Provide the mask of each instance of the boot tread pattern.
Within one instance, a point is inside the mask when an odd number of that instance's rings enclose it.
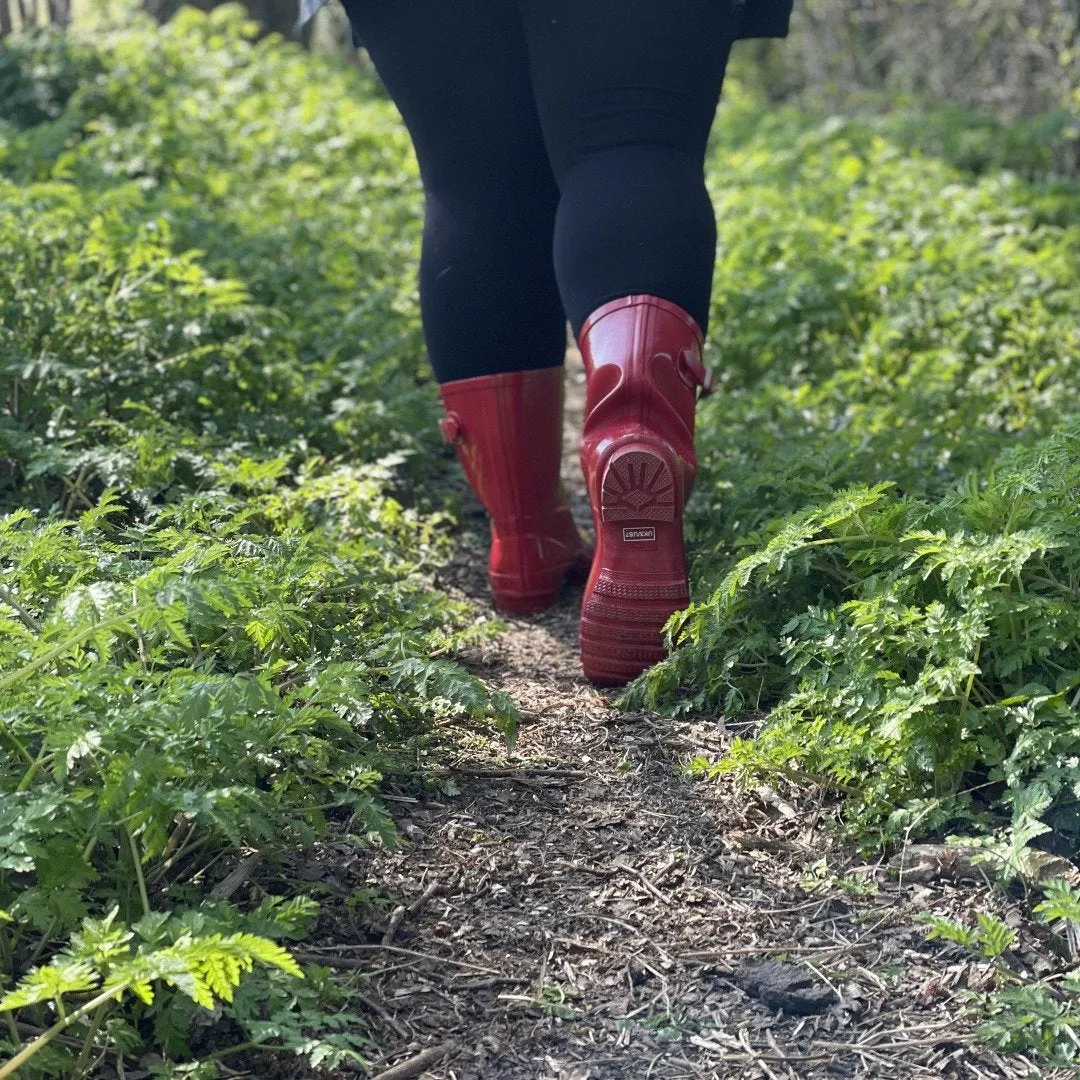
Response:
[[[591,646],[601,645],[605,654],[609,648],[609,643],[616,644],[624,642],[629,645],[651,647],[657,650],[662,650],[661,630],[663,623],[656,621],[654,616],[652,627],[633,627],[605,624],[585,618],[582,622],[582,630]]]
[[[644,450],[632,450],[613,457],[604,474],[601,498],[603,520],[609,522],[626,520],[672,522],[675,517],[676,492],[673,474],[666,461],[657,454]]]
[[[594,619],[602,619],[633,623],[656,625],[657,621],[656,611],[618,605],[596,596],[590,596],[584,603],[582,617]]]
[[[670,601],[674,604],[684,606],[689,602],[688,586],[685,581],[660,584],[640,584],[617,581],[602,573],[593,590],[595,594],[621,600],[645,600]]]
[[[592,670],[616,667],[619,660],[635,665],[633,676],[640,674],[644,667],[651,666],[664,658],[665,654],[663,649],[659,647],[652,648],[641,646],[621,647],[604,643],[602,651],[595,651],[583,645],[582,649],[583,659],[590,662],[588,667]]]

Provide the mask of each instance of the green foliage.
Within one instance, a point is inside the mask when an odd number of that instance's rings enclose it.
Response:
[[[1058,879],[1046,884],[1044,900],[1034,910],[1041,915],[1048,921],[1064,920],[1080,928],[1080,890],[1071,887],[1067,881]]]
[[[271,1046],[325,1066],[363,1059],[365,1025],[327,972],[302,981],[285,945],[306,935],[316,910],[302,895],[235,905],[211,901],[196,883],[231,853],[255,848],[268,860],[318,839],[332,823],[358,843],[393,840],[377,797],[381,777],[422,763],[435,718],[461,717],[514,734],[515,707],[451,661],[458,646],[479,632],[424,577],[449,550],[438,502],[418,485],[415,452],[433,450],[434,395],[425,383],[413,292],[418,188],[405,137],[389,108],[359,73],[255,35],[236,8],[79,38],[15,37],[0,58],[0,841],[0,1009],[0,1028],[26,1076],[81,1076],[103,1056],[163,1053],[167,1072],[201,1059],[201,1076],[240,1046]],[[15,1018],[54,1034],[21,1046]]]
[[[1016,933],[1000,920],[984,912],[979,912],[977,916],[977,928],[971,929],[941,918],[929,916],[923,920],[930,928],[927,935],[931,940],[944,940],[977,951],[985,960],[994,960],[1001,956],[1015,941]]]
[[[688,526],[699,600],[669,626],[677,651],[629,690],[627,702],[684,711],[767,712],[759,738],[740,741],[714,769],[807,776],[843,795],[848,823],[868,844],[948,828],[998,835],[1010,866],[1033,841],[1074,852],[1080,836],[1080,723],[1077,719],[1080,642],[1080,425],[1075,421],[1080,349],[1080,231],[1041,219],[1033,190],[1004,174],[967,179],[940,163],[902,153],[864,125],[836,121],[821,125],[783,110],[766,118],[739,104],[721,113],[715,151],[722,252],[715,295],[714,346],[723,388],[701,411],[701,471]]]
[[[346,988],[319,968],[298,979],[286,945],[305,936],[317,912],[304,896],[213,902],[197,884],[223,855],[255,847],[269,858],[319,838],[333,819],[358,840],[390,838],[377,798],[381,776],[422,761],[433,717],[460,716],[514,733],[514,705],[453,664],[453,651],[475,632],[422,575],[447,552],[442,520],[414,462],[432,459],[434,398],[424,373],[413,283],[420,205],[417,176],[394,112],[360,72],[257,35],[236,8],[100,32],[91,41],[42,35],[11,39],[0,58],[0,762],[0,983],[9,1049],[19,1053],[19,1020],[54,1034],[23,1047],[25,1076],[80,1076],[105,1056],[163,1054],[162,1074],[212,1076],[229,1055],[265,1045],[329,1066],[362,1059],[366,1041]],[[698,602],[670,626],[678,651],[630,691],[629,701],[680,710],[770,713],[762,734],[711,768],[814,778],[843,797],[848,824],[868,843],[951,827],[981,834],[1015,868],[1032,842],[1074,850],[1080,831],[1080,688],[1079,426],[1075,405],[1080,357],[1077,190],[1024,183],[998,166],[1045,174],[1047,132],[1004,129],[943,112],[931,122],[821,120],[737,101],[722,114],[710,169],[723,239],[712,326],[723,386],[701,413],[701,472],[689,527]],[[1053,988],[1007,986],[988,1005],[999,1043],[1066,1060],[1076,1009]],[[987,918],[963,940],[1000,965],[1012,932]],[[1050,890],[1042,914],[1074,926],[1075,894]]]
[[[26,128],[58,117],[81,83],[89,80],[100,72],[100,64],[94,50],[66,34],[46,29],[26,30],[21,36],[7,39],[0,53],[0,124],[7,122],[19,128]]]
[[[979,1029],[979,1039],[998,1050],[1025,1054],[1049,1068],[1074,1069],[1080,1058],[1080,969],[1067,973],[1060,981],[1028,983],[1015,974],[1003,957],[1016,938],[1016,932],[994,916],[980,911],[975,929],[945,919],[929,916],[922,921],[929,926],[928,938],[949,942],[977,952],[988,964],[997,986],[988,993],[969,993],[973,1011],[983,1019]],[[1045,884],[1045,900],[1034,909],[1048,921],[1064,920],[1067,932],[1074,935],[1080,930],[1080,893],[1058,878]]]
[[[1004,987],[988,997],[983,1007],[988,1017],[979,1029],[980,1039],[999,1051],[1027,1054],[1048,1067],[1066,1069],[1075,1068],[1077,1060],[1077,1044],[1080,1039],[1080,1009],[1077,1005],[1077,991],[1080,987],[1080,981],[1074,980],[1071,985],[1073,999],[1071,1004],[1046,985],[1016,986]]]
[[[272,940],[249,933],[209,933],[207,920],[196,915],[181,919],[149,914],[126,930],[115,922],[119,910],[115,907],[103,920],[85,919],[66,949],[25,976],[14,990],[0,997],[0,1014],[51,1002],[59,1019],[46,1031],[0,1066],[0,1079],[14,1074],[24,1063],[33,1062],[62,1033],[85,1029],[78,1059],[60,1053],[56,1064],[78,1076],[88,1060],[107,1010],[130,996],[146,1007],[155,1006],[156,984],[165,987],[165,1009],[139,1009],[144,1019],[155,1018],[154,1030],[167,1051],[191,1054],[185,1044],[183,999],[204,1010],[232,1004],[243,977],[258,965],[277,970],[296,980],[305,976],[288,952]],[[245,1026],[245,1010],[233,1014],[254,1036],[279,1039],[292,1034],[284,1048],[303,1052],[322,1041],[308,1037],[301,1046],[287,1024],[297,1028],[296,1007],[288,1007],[274,1030],[254,1020]],[[349,1051],[332,1043],[319,1049],[318,1060]]]
[[[944,2],[899,3],[881,0],[804,0],[796,5],[793,33],[787,42],[753,42],[736,51],[734,68],[738,78],[772,100],[797,100],[802,107],[835,111],[904,112],[925,128],[939,127],[938,119],[958,110],[980,110],[1011,122],[1001,133],[1001,143],[1022,142],[1051,153],[1054,166],[1076,175],[1080,162],[1075,138],[1080,127],[1080,11],[1073,0],[951,0]],[[953,131],[961,151],[975,146],[996,158],[1000,152],[983,139],[992,121],[981,120],[967,112],[968,122]],[[1045,138],[1056,126],[1059,130],[1053,145]]]
[[[203,482],[208,462],[232,446],[272,456],[345,453],[369,460],[390,450],[433,446],[430,392],[418,386],[423,362],[413,284],[419,202],[418,185],[405,138],[390,109],[357,73],[270,41],[249,43],[253,28],[232,8],[218,8],[208,17],[189,10],[162,29],[121,30],[94,40],[103,75],[81,81],[58,117],[0,138],[0,436],[0,492],[15,486],[28,506],[46,506],[60,496],[79,508],[106,486],[132,485],[144,497]]]

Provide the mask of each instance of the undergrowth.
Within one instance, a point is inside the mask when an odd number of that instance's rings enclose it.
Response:
[[[1018,933],[999,918],[985,912],[977,912],[974,927],[928,914],[924,919],[929,938],[949,942],[971,951],[985,965],[982,990],[963,990],[972,1014],[982,1020],[978,1032],[982,1041],[1000,1051],[1023,1054],[1050,1068],[1075,1071],[1080,1055],[1080,967],[1056,977],[1034,981],[1017,974],[1018,965],[1012,951]],[[1044,930],[1056,935],[1059,949],[1073,950],[1080,937],[1080,892],[1062,880],[1048,884],[1045,899],[1034,908]]]
[[[722,224],[712,350],[722,388],[702,409],[699,443],[703,465],[689,523],[698,599],[669,626],[677,651],[629,690],[627,701],[678,711],[767,714],[757,738],[737,740],[729,756],[700,769],[793,777],[837,793],[849,828],[868,846],[947,830],[981,838],[1008,874],[1032,843],[1075,854],[1080,836],[1080,548],[1080,426],[1075,405],[1080,377],[1080,229],[1060,223],[1063,200],[1080,207],[1080,190],[1055,187],[1049,213],[1043,190],[997,170],[978,177],[934,159],[900,151],[869,124],[778,111],[766,117],[738,102],[721,113],[711,170]]]
[[[714,297],[712,354],[721,389],[700,411],[701,470],[688,524],[695,602],[668,625],[674,654],[628,689],[624,704],[757,720],[723,758],[694,761],[692,771],[753,782],[781,780],[830,794],[844,828],[866,850],[936,835],[971,844],[988,872],[1003,880],[1040,881],[1054,854],[1076,857],[1080,844],[1080,333],[1080,187],[1042,176],[1048,163],[1038,130],[1003,138],[1000,124],[973,125],[961,112],[848,120],[757,108],[737,96],[720,114],[710,172],[720,215],[720,258]],[[996,989],[971,999],[983,1041],[1055,1068],[1075,1065],[1080,1002],[1076,972],[1061,982],[1019,983],[998,963]],[[1050,882],[1042,913],[1064,919],[1053,898],[1077,899],[1062,882]],[[968,943],[983,948],[1008,948],[989,922]],[[1065,955],[1077,956],[1074,923]]]
[[[78,39],[37,34],[10,40],[0,58],[0,855],[0,1058],[0,1076],[87,1076],[118,1056],[136,1060],[153,1048],[155,1075],[217,1075],[219,1063],[249,1048],[297,1053],[322,1066],[366,1057],[365,1022],[325,968],[300,969],[284,947],[314,926],[319,906],[290,881],[282,859],[334,829],[359,843],[394,841],[378,798],[380,779],[422,764],[436,720],[458,716],[512,730],[515,707],[452,662],[457,645],[477,632],[425,578],[449,548],[443,519],[418,485],[415,453],[431,451],[432,395],[424,379],[413,292],[418,187],[405,138],[386,103],[359,73],[256,36],[235,8]],[[277,895],[253,883],[235,903],[211,890],[243,853],[276,867]]]
[[[435,721],[450,715],[513,730],[514,706],[453,664],[454,650],[478,630],[424,576],[448,551],[439,498],[429,496],[418,461],[434,460],[433,397],[424,371],[413,283],[421,197],[405,136],[387,102],[361,72],[256,35],[234,8],[80,37],[9,38],[0,59],[0,797],[0,1037],[25,1076],[80,1076],[155,1051],[155,1075],[217,1076],[223,1063],[251,1048],[305,1055],[316,1066],[364,1060],[367,1044],[347,988],[323,968],[297,968],[286,949],[315,926],[319,907],[279,869],[277,893],[252,883],[240,898],[211,891],[246,852],[274,865],[333,826],[359,842],[392,840],[377,797],[382,777],[423,763]],[[701,472],[689,523],[697,601],[670,625],[676,653],[629,690],[626,701],[677,711],[765,715],[759,736],[700,768],[815,783],[836,794],[849,829],[867,846],[948,830],[978,839],[1008,873],[1034,844],[1073,854],[1080,834],[1080,557],[1077,553],[1080,429],[1075,405],[1080,351],[1080,192],[1066,184],[1018,179],[1028,145],[943,113],[933,123],[829,120],[755,105],[733,94],[719,122],[709,169],[722,231],[711,347],[721,389],[701,411]]]

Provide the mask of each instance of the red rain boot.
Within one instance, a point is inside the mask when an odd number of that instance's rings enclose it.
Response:
[[[559,367],[458,380],[440,386],[446,414],[440,425],[445,439],[454,445],[473,490],[490,515],[492,543],[489,561],[489,579],[497,607],[513,614],[530,614],[554,605],[570,571],[587,573],[591,556],[574,523],[560,479],[565,371]]]
[[[580,636],[582,663],[588,679],[600,686],[622,686],[665,656],[661,631],[671,614],[688,606],[689,598],[681,513],[691,490],[697,465],[693,442],[695,406],[699,388],[707,394],[712,380],[702,361],[703,334],[692,317],[676,305],[652,296],[635,295],[609,303],[594,313],[581,330],[579,343],[589,381],[580,458],[591,498],[598,546],[583,600]]]

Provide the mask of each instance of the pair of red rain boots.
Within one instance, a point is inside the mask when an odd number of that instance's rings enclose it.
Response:
[[[490,583],[498,608],[523,615],[551,607],[568,575],[588,572],[581,619],[581,656],[586,677],[599,686],[621,686],[664,657],[662,628],[671,615],[689,603],[681,516],[695,477],[694,414],[698,391],[708,392],[710,379],[702,361],[702,333],[692,318],[677,306],[652,296],[631,296],[603,306],[587,321],[578,338],[588,377],[581,461],[593,510],[597,542],[594,556],[575,527],[560,480],[564,372],[561,367],[460,380],[441,386],[446,414],[441,426],[445,438],[454,444],[472,487],[491,517]]]

